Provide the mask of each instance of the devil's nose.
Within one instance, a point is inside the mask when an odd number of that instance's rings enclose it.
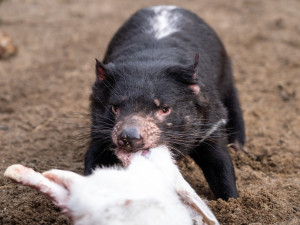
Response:
[[[142,136],[141,136],[139,131],[138,128],[134,127],[127,127],[129,128],[124,128],[118,138],[118,145],[129,150],[135,150],[142,147],[144,145]]]
[[[139,130],[135,127],[127,127],[129,128],[124,128],[121,134],[120,133],[120,138],[123,139],[140,139],[140,134]]]

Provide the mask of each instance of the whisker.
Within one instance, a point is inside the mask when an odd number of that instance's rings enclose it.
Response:
[[[167,145],[167,147],[171,149],[172,150],[173,150],[178,153],[185,158],[187,157],[180,151],[173,146],[171,145]]]

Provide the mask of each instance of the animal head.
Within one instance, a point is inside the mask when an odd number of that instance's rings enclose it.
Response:
[[[147,150],[162,145],[168,146],[178,157],[184,151],[190,149],[205,133],[205,129],[207,125],[206,115],[208,110],[208,103],[199,81],[197,72],[198,60],[198,55],[196,55],[195,62],[187,66],[179,64],[175,65],[157,62],[152,65],[148,63],[138,62],[126,64],[119,63],[115,63],[104,64],[96,59],[96,80],[91,97],[92,115],[93,121],[92,134],[97,140],[97,136],[110,136],[117,153],[124,152],[136,152],[140,150]],[[187,132],[193,129],[193,133]]]

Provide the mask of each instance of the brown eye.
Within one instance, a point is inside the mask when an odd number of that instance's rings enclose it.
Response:
[[[164,106],[162,107],[157,110],[155,115],[158,120],[162,122],[163,121],[170,115],[172,108],[167,106]]]
[[[115,105],[113,105],[112,108],[113,113],[116,115],[119,113],[119,107]]]

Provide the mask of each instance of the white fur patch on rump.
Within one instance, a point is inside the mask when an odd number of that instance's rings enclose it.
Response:
[[[152,28],[152,30],[150,30],[150,33],[154,34],[154,35],[156,39],[160,39],[170,35],[173,33],[177,32],[179,29],[178,23],[179,19],[179,14],[173,11],[173,10],[177,8],[176,6],[156,6],[149,8],[154,11],[155,15],[149,21]]]

